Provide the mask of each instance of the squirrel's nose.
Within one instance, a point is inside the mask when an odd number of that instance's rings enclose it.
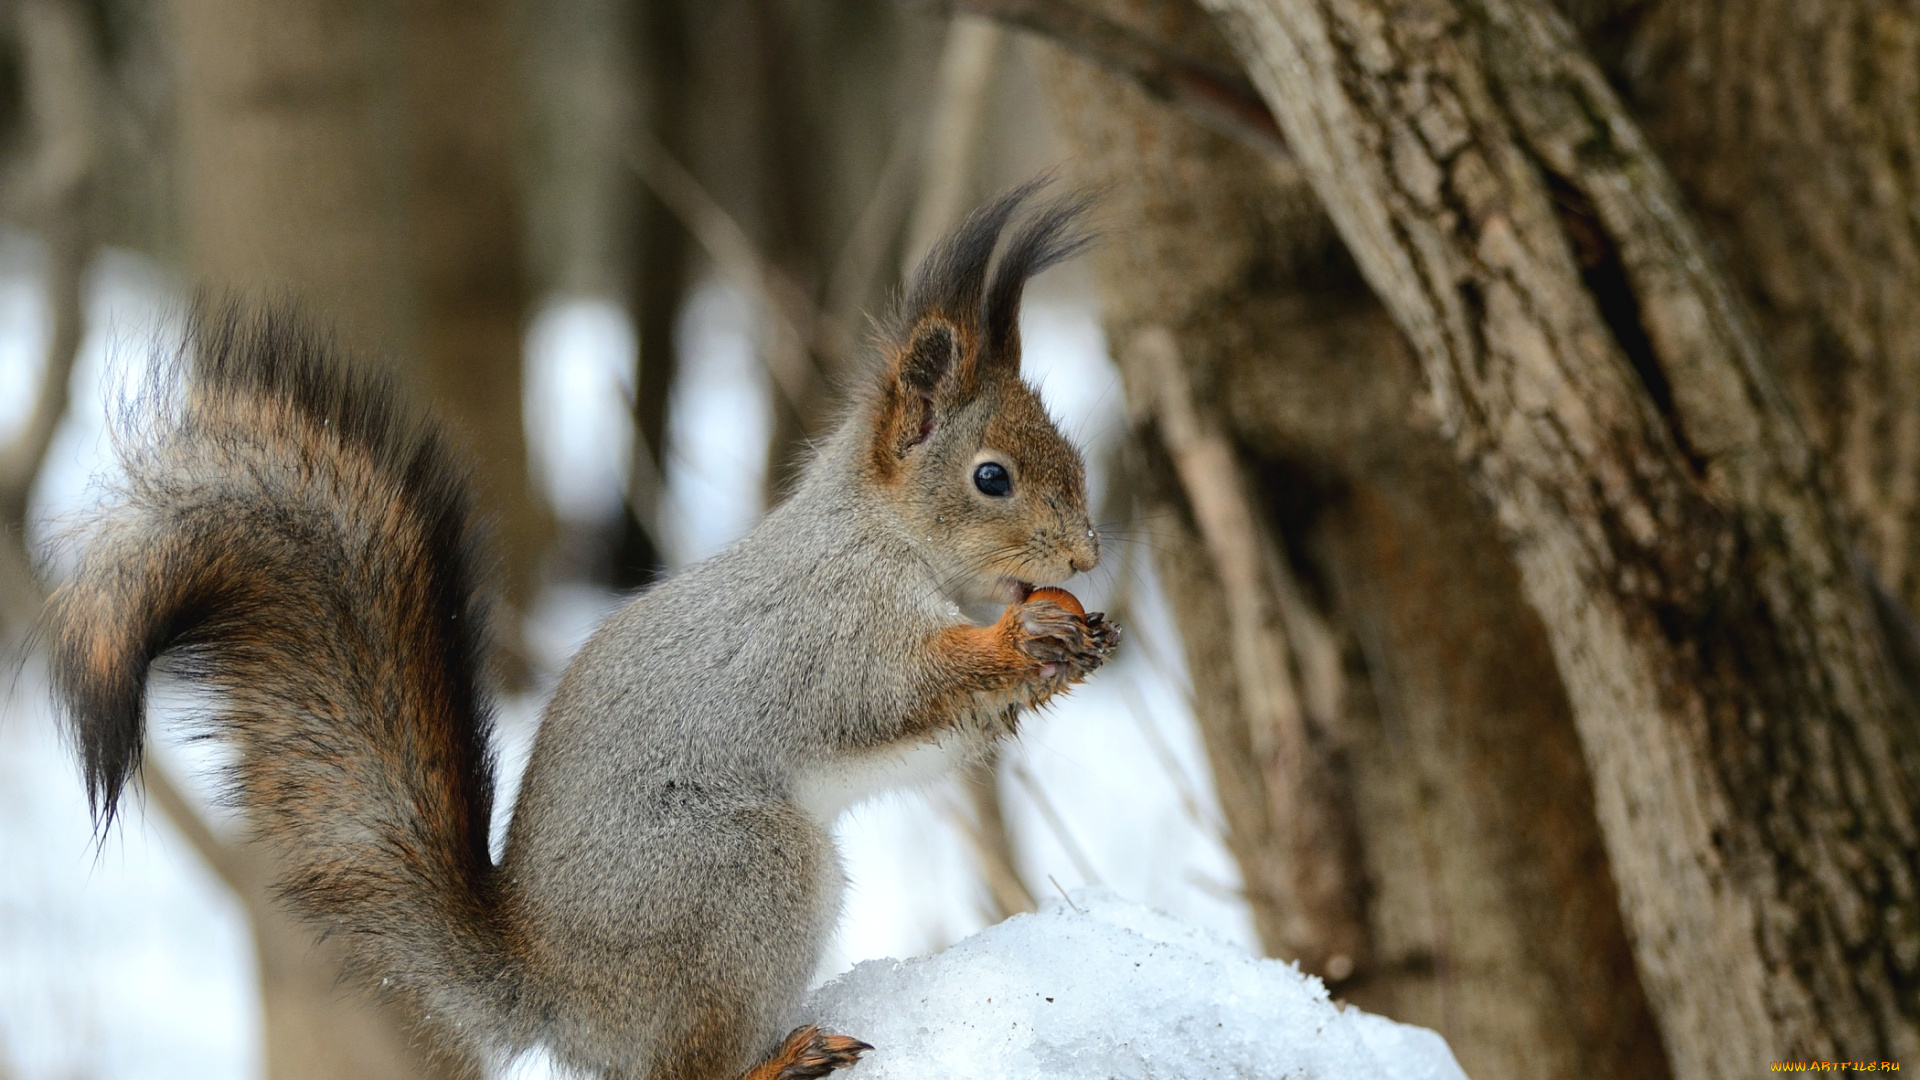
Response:
[[[1100,556],[1100,549],[1098,536],[1095,530],[1088,528],[1082,544],[1076,545],[1078,549],[1069,559],[1069,565],[1073,573],[1078,574],[1088,572],[1098,564]]]

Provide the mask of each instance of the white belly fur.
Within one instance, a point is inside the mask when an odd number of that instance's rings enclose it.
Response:
[[[796,782],[793,797],[807,813],[824,826],[831,826],[841,811],[880,792],[926,783],[945,775],[969,756],[964,748],[966,740],[952,739],[942,742],[926,742],[878,751],[831,766],[812,768]]]

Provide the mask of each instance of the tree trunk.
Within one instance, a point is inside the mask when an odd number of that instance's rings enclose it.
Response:
[[[1337,642],[1322,616],[1307,603],[1282,540],[1253,498],[1253,478],[1226,437],[1215,411],[1196,406],[1192,376],[1170,331],[1149,326],[1121,351],[1134,375],[1129,381],[1164,447],[1221,594],[1215,618],[1231,661],[1233,699],[1246,742],[1234,750],[1248,754],[1257,767],[1257,800],[1235,816],[1263,821],[1267,842],[1257,865],[1264,873],[1246,878],[1263,938],[1273,954],[1297,958],[1303,967],[1342,984],[1371,962],[1364,919],[1365,895],[1346,759],[1345,688]]]
[[[983,20],[956,17],[949,22],[922,139],[913,202],[907,217],[899,280],[907,281],[937,241],[960,222],[973,203],[982,154],[987,103],[1007,45],[1002,28]],[[1005,819],[1005,781],[998,747],[957,782],[966,811],[956,816],[970,843],[984,891],[983,906],[988,923],[997,923],[1013,915],[1037,909],[1031,888],[1020,873],[1016,844]]]
[[[612,582],[616,589],[631,589],[650,583],[665,567],[657,520],[667,441],[668,404],[678,365],[675,326],[689,286],[690,241],[685,228],[658,196],[635,183],[629,294],[638,350],[633,409],[634,452],[621,537],[615,549]],[[687,15],[680,0],[646,0],[630,5],[639,121],[667,151],[685,161],[689,144],[689,77],[692,43],[688,40]]]
[[[391,30],[355,0],[312,0],[272,4],[251,0],[185,0],[175,6],[175,52],[179,67],[181,144],[188,254],[193,273],[215,287],[293,289],[359,346],[387,355],[404,355],[411,295],[401,238],[405,229],[403,183],[391,126],[395,104],[383,83],[383,46]]]
[[[361,351],[389,360],[414,379],[461,433],[478,469],[482,501],[500,523],[509,602],[524,604],[548,526],[529,486],[520,409],[520,334],[525,305],[512,136],[516,103],[509,4],[409,4],[396,9],[348,0],[182,0],[175,12],[187,244],[193,274],[208,284],[261,298],[287,289]]]
[[[540,561],[552,538],[552,521],[532,485],[523,422],[522,343],[528,307],[518,154],[521,78],[515,46],[522,9],[515,0],[409,0],[399,6],[397,65],[404,178],[402,257],[413,309],[405,356],[430,401],[458,426],[476,473],[478,500],[492,521],[505,571],[505,597],[516,609],[526,606],[538,584]]]
[[[1920,11],[1909,5],[1837,0],[1763,0],[1730,8],[1695,0],[1661,0],[1634,8],[1581,13],[1590,39],[1698,215],[1765,333],[1781,377],[1829,471],[1833,490],[1871,567],[1910,611],[1920,605],[1920,369],[1920,94]]]
[[[1571,714],[1541,627],[1521,598],[1517,577],[1417,397],[1417,363],[1352,266],[1299,172],[1250,155],[1092,67],[1050,52],[1041,62],[1082,178],[1109,191],[1102,217],[1115,221],[1095,258],[1110,332],[1133,402],[1152,401],[1157,389],[1135,343],[1157,327],[1172,333],[1200,407],[1226,429],[1258,494],[1262,524],[1280,535],[1308,600],[1334,628],[1348,675],[1336,729],[1361,849],[1367,957],[1334,992],[1365,1006],[1441,1030],[1476,1080],[1528,1076],[1662,1076],[1666,1068],[1626,942]],[[1299,857],[1278,848],[1272,804],[1237,693],[1226,593],[1191,522],[1187,496],[1152,425],[1143,429],[1149,538],[1183,632],[1200,723],[1236,854],[1268,951],[1291,958],[1270,879]],[[1174,7],[1108,3],[1106,12],[1194,57],[1221,56],[1203,17]]]
[[[872,228],[872,203],[896,200],[899,186],[884,180],[903,117],[912,115],[927,47],[906,25],[915,19],[891,0],[729,0],[688,8],[691,39],[698,42],[691,77],[698,90],[686,166],[752,242],[759,266],[752,277],[778,277],[760,300],[775,308],[762,350],[781,392],[774,400],[767,475],[770,498],[782,492],[809,439],[832,422],[827,383],[844,376],[864,345],[863,328],[838,323],[848,310],[874,312],[896,281],[868,280],[885,260],[875,259],[873,248],[894,249],[885,232]]]
[[[1846,530],[1732,290],[1713,268],[1664,169],[1558,15],[1535,0],[1207,0],[1276,116],[1292,150],[1366,276],[1416,349],[1447,435],[1498,520],[1567,686],[1640,969],[1678,1077],[1745,1076],[1765,1058],[1894,1059],[1920,1052],[1919,728],[1891,676],[1866,589],[1854,573]]]

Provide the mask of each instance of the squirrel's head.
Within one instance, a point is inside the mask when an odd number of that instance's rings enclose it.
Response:
[[[955,599],[1016,601],[1035,585],[1055,583],[1091,569],[1099,560],[1099,542],[1089,518],[1083,458],[1049,417],[1037,392],[1022,379],[1018,313],[1026,279],[1087,245],[1073,226],[1085,200],[1061,199],[1038,209],[1010,235],[997,261],[992,258],[1003,228],[1041,181],[1022,186],[977,210],[926,257],[915,274],[886,342],[868,458],[872,480],[890,489],[910,531],[924,542]]]

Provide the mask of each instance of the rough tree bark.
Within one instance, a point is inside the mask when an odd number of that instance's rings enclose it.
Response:
[[[1920,604],[1920,289],[1920,46],[1920,11],[1909,5],[1851,0],[1767,0],[1730,7],[1694,0],[1668,0],[1632,5],[1612,2],[1571,6],[1588,40],[1672,172],[1756,316],[1867,560],[1911,612]]]
[[[1854,571],[1847,531],[1734,292],[1712,264],[1666,171],[1560,17],[1535,0],[1207,0],[1270,106],[1312,186],[1419,357],[1448,436],[1498,520],[1569,691],[1639,967],[1678,1077],[1743,1076],[1768,1057],[1909,1058],[1920,1051],[1920,816],[1920,726],[1892,680],[1866,588]]]
[[[1050,54],[1042,61],[1079,178],[1106,189],[1109,229],[1095,258],[1109,330],[1133,402],[1153,402],[1163,378],[1145,369],[1141,338],[1171,333],[1199,411],[1225,431],[1259,501],[1261,527],[1281,537],[1308,599],[1338,635],[1348,676],[1335,724],[1362,849],[1366,949],[1339,996],[1445,1033],[1470,1076],[1663,1076],[1666,1067],[1625,939],[1569,707],[1540,626],[1520,595],[1517,577],[1432,422],[1416,406],[1418,369],[1399,332],[1358,276],[1297,169],[1273,166],[1270,141],[1243,137],[1265,160],[1201,131],[1191,120],[1087,65]],[[1148,536],[1183,634],[1202,728],[1234,851],[1269,952],[1293,957],[1271,879],[1311,852],[1286,852],[1276,833],[1270,782],[1238,697],[1228,600],[1156,422],[1140,428]],[[1200,14],[1179,4],[1107,4],[1102,9],[1185,56],[1232,67]]]

